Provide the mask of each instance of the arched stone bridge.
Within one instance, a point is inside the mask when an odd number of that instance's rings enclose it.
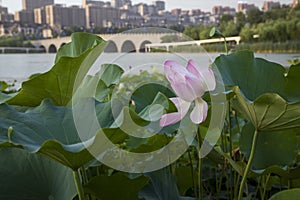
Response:
[[[175,35],[173,34],[180,35],[177,33],[121,33],[119,34],[100,34],[99,36],[109,42],[108,46],[106,47],[105,52],[145,52],[145,45],[155,43],[161,43],[161,37],[168,35]],[[58,48],[71,41],[71,37],[60,37],[62,38],[47,39],[30,41],[34,46],[38,48],[42,48],[48,53],[53,53],[57,52]]]

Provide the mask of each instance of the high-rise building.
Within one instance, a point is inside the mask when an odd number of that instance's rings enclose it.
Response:
[[[37,24],[41,25],[46,24],[46,14],[45,7],[40,7],[42,8],[38,8],[34,9],[34,22]]]
[[[242,12],[245,13],[249,10],[251,9],[258,8],[253,4],[249,4],[243,1],[238,1],[238,12]]]
[[[14,17],[13,15],[8,13],[8,9],[9,8],[5,7],[0,6],[0,23],[3,24],[12,23],[14,21]]]
[[[85,13],[85,9],[81,8],[78,6],[72,6],[67,8],[68,12],[69,24],[69,26],[86,27],[86,20]]]
[[[234,16],[236,12],[235,8],[233,8],[226,6],[227,7],[219,6],[214,6],[212,9],[212,14],[215,15],[219,15],[228,14]]]
[[[149,14],[148,5],[143,3],[140,3],[136,6],[138,6],[138,13],[142,16]]]
[[[199,9],[192,9],[191,11],[190,9],[189,15],[194,16],[198,16],[204,13]]]
[[[171,14],[174,15],[178,16],[181,15],[182,9],[178,8],[171,10]]]
[[[267,11],[275,7],[280,7],[280,2],[266,1],[264,1],[263,8],[264,11]]]
[[[97,7],[103,7],[106,3],[102,1],[96,0],[82,0],[82,5],[84,9],[87,5],[99,6]]]
[[[155,6],[157,11],[161,11],[165,10],[165,2],[163,1],[153,1],[153,5]]]
[[[127,4],[127,5],[131,5],[131,0],[111,0],[111,6],[115,8],[119,8],[122,7]]]
[[[157,7],[154,5],[148,5],[148,14],[153,15],[153,14],[157,14]]]
[[[22,26],[34,26],[34,15],[33,11],[23,10],[15,12],[14,19],[16,21]]]
[[[127,11],[122,11],[122,10],[111,7],[103,7],[95,6],[90,4],[85,7],[86,21],[87,28],[96,27],[107,27],[114,26],[114,22],[119,21],[122,14],[123,13]]]
[[[65,7],[67,6],[59,4],[55,4],[53,5],[49,5],[45,6],[46,22],[49,25],[53,27],[56,26],[60,27],[69,26],[85,27],[86,25],[85,12],[86,11],[78,6]]]
[[[8,14],[8,9],[9,8],[0,6],[0,13],[1,15],[5,15]]]
[[[54,0],[22,0],[22,4],[23,10],[31,11],[33,12],[35,8],[39,8],[44,6],[54,4]]]
[[[3,24],[0,24],[0,36],[4,36],[5,34],[5,29]]]

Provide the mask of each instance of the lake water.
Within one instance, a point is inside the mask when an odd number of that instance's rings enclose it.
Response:
[[[136,72],[147,69],[151,70],[151,66],[156,66],[158,70],[162,70],[164,62],[169,59],[176,60],[184,65],[188,59],[194,59],[198,64],[202,66],[206,66],[213,62],[216,57],[220,55],[220,53],[203,53],[185,54],[151,53],[105,53],[101,54],[93,66],[89,73],[93,74],[98,71],[101,64],[108,63],[113,63],[117,64],[122,67],[126,70],[132,72]],[[37,73],[42,73],[48,71],[53,65],[55,57],[55,54],[0,54],[0,80],[11,81],[15,80],[19,83],[27,79],[31,75]],[[270,61],[276,62],[281,64],[284,66],[289,66],[287,60],[299,56],[300,54],[256,54],[256,57],[264,58]]]

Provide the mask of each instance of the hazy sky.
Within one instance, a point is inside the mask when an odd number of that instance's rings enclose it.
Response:
[[[184,0],[186,1],[180,0],[165,0],[166,4],[166,9],[169,10],[174,8],[191,9],[200,9],[204,11],[211,11],[212,7],[215,5],[219,5],[235,7],[236,9],[238,0]],[[22,0],[2,0],[3,7],[4,6],[9,8],[9,12],[13,13],[18,10],[21,10],[22,6]],[[55,0],[55,3],[61,3],[69,5],[81,5],[82,0]],[[261,8],[264,0],[248,0],[245,2],[250,3],[254,3],[259,7]],[[145,1],[137,0],[132,0],[133,4],[139,3],[141,2],[149,4],[151,4],[153,0],[143,0]],[[278,0],[283,4],[288,4],[293,2],[293,0]]]

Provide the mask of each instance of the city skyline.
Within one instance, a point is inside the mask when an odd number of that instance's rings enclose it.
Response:
[[[239,0],[227,0],[224,4],[224,0],[210,0],[209,3],[207,1],[201,0],[193,0],[185,1],[183,5],[181,0],[165,0],[166,4],[166,10],[170,10],[176,8],[180,8],[189,10],[192,9],[200,9],[203,11],[212,11],[212,7],[217,5],[228,6],[235,8],[237,8],[237,5]],[[10,0],[2,0],[2,6],[7,7],[10,13],[13,13],[22,9],[22,0],[14,0],[13,2]],[[69,6],[72,5],[80,5],[82,4],[82,0],[55,0],[55,3],[60,4],[65,4]],[[262,7],[264,1],[260,0],[242,0],[248,3],[253,3],[260,8]],[[143,0],[145,1],[138,0],[132,0],[132,4],[143,3],[150,4],[154,1],[152,0]],[[277,0],[282,4],[289,4],[293,2],[293,0]]]

